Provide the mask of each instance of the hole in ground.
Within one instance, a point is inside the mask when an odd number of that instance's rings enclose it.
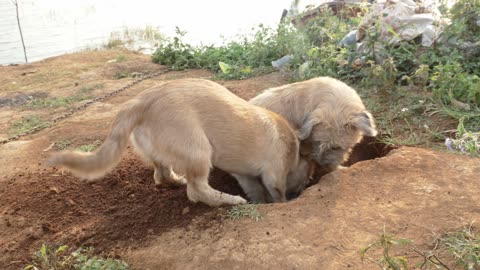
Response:
[[[390,151],[396,149],[397,147],[390,145],[386,144],[376,137],[364,137],[362,141],[354,147],[350,156],[348,160],[342,165],[348,167],[358,162],[382,157],[386,156]]]
[[[390,151],[396,149],[397,147],[390,145],[388,145],[383,142],[377,137],[364,137],[361,142],[356,145],[353,149],[348,160],[341,165],[348,167],[354,164],[361,161],[369,160],[386,156]],[[314,185],[320,181],[321,177],[329,172],[320,168],[316,170],[314,176],[314,180],[308,186]]]

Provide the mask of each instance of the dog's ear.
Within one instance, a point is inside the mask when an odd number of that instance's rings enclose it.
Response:
[[[297,133],[299,140],[304,140],[309,137],[313,127],[318,124],[322,122],[322,118],[321,116],[322,114],[320,110],[315,110],[306,117],[304,121],[302,126],[300,128]]]
[[[364,135],[373,137],[377,135],[378,132],[377,132],[373,117],[368,111],[362,111],[364,112],[354,113],[351,119],[348,124],[354,127],[361,131]]]

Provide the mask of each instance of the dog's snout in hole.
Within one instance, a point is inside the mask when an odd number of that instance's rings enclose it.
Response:
[[[342,165],[348,167],[358,162],[382,157],[386,156],[390,151],[396,148],[396,147],[388,145],[382,142],[377,138],[371,137],[364,137],[362,141],[354,147],[348,160]],[[211,173],[209,181],[212,187],[221,191],[234,195],[239,195],[247,199],[248,199],[239,185],[235,178],[233,178],[230,174],[215,168]],[[315,171],[313,179],[307,187],[311,186],[319,182],[322,176],[329,172],[320,168]],[[287,200],[293,200],[300,196],[302,192],[292,192],[287,195]]]

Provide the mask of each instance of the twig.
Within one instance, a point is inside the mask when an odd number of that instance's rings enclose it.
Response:
[[[25,44],[23,36],[22,29],[20,24],[19,13],[18,4],[18,0],[12,0],[12,2],[15,6],[16,10],[16,14],[17,22],[21,39],[24,52],[25,62],[28,63],[27,55],[26,50]]]

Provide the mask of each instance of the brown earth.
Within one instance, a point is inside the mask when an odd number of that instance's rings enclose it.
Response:
[[[124,259],[136,269],[362,269],[375,269],[374,260],[382,255],[375,249],[364,263],[360,261],[359,250],[378,238],[384,224],[390,233],[412,239],[418,247],[428,249],[434,236],[479,220],[480,182],[480,161],[476,159],[424,149],[403,147],[393,151],[385,158],[356,162],[385,155],[391,148],[366,141],[358,147],[348,165],[355,163],[350,168],[323,176],[299,198],[288,203],[257,206],[264,218],[259,221],[244,219],[233,221],[224,216],[229,208],[213,208],[189,202],[184,188],[154,188],[152,167],[140,161],[129,149],[120,165],[108,176],[94,183],[83,183],[72,175],[42,166],[43,159],[53,150],[66,147],[71,149],[103,139],[120,104],[153,85],[172,79],[184,77],[212,78],[212,73],[200,70],[170,72],[140,83],[114,97],[98,102],[52,127],[0,147],[0,269],[20,269],[43,243],[66,244],[73,246],[94,246],[98,252]],[[98,51],[74,54],[53,58],[25,66],[0,67],[0,139],[8,137],[12,123],[25,116],[40,115],[48,120],[69,108],[33,108],[26,106],[32,98],[45,96],[54,97],[74,95],[82,86],[102,83],[103,87],[93,90],[93,96],[111,92],[134,78],[114,79],[118,72],[147,74],[165,68],[151,63],[149,57],[125,51]],[[288,77],[278,72],[240,81],[218,81],[236,94],[247,99],[266,88],[288,83]],[[234,194],[241,194],[239,187],[229,175],[219,170],[214,170],[210,178],[212,185],[220,190]],[[406,249],[402,254],[411,260],[419,259],[417,255]],[[127,61],[107,63],[120,55]]]

